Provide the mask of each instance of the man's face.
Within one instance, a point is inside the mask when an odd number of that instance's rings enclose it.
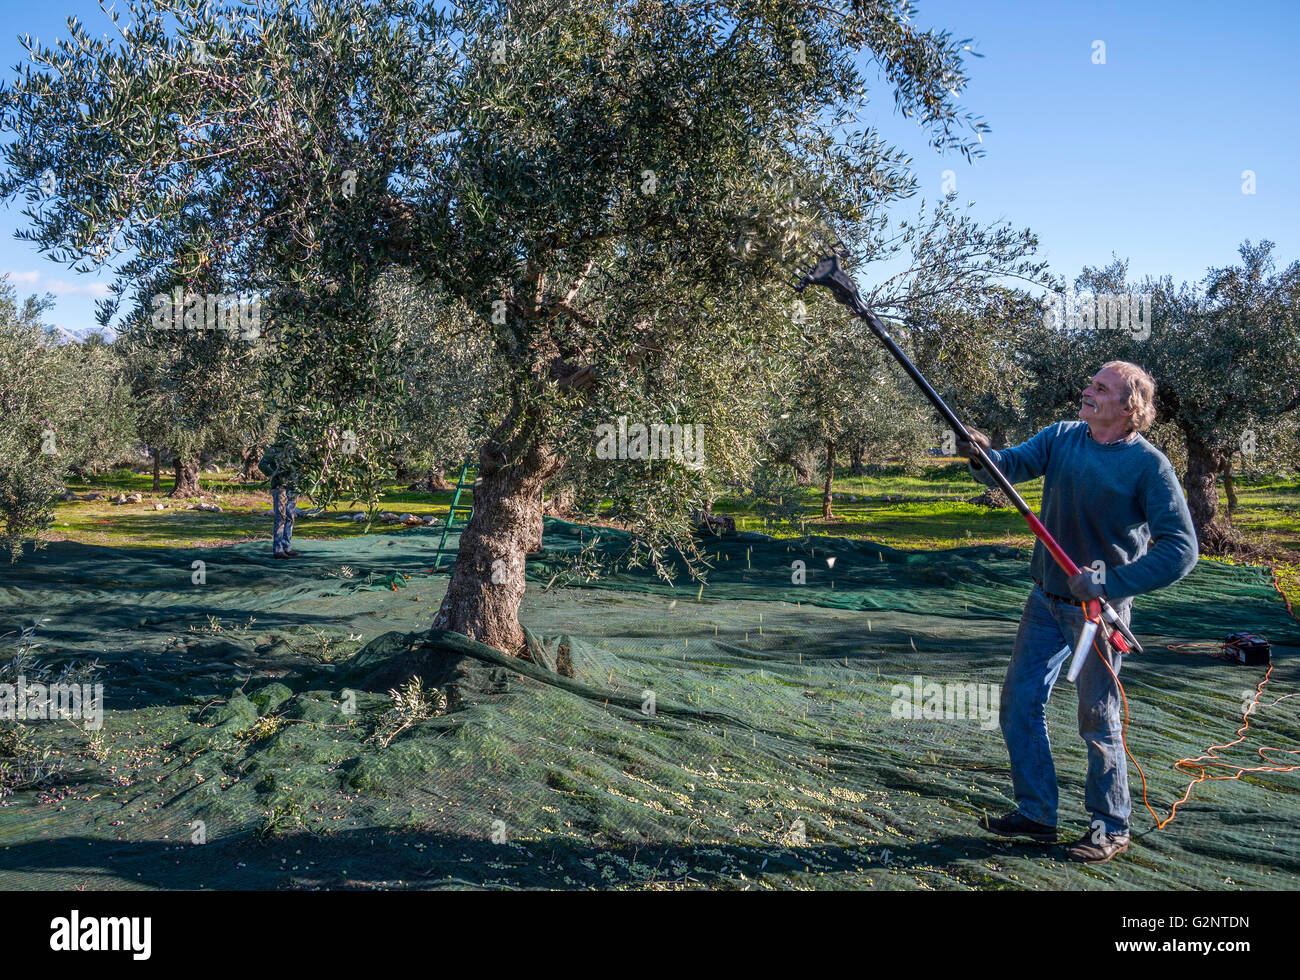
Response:
[[[1127,386],[1123,377],[1114,368],[1107,368],[1095,374],[1083,392],[1079,418],[1095,426],[1106,429],[1122,423],[1132,415],[1134,410],[1125,407],[1127,396]]]

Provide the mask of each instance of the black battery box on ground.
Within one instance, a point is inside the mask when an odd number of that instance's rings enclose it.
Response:
[[[1238,632],[1227,637],[1224,642],[1222,658],[1233,663],[1244,665],[1268,665],[1271,661],[1271,648],[1269,642],[1262,636],[1247,632]]]

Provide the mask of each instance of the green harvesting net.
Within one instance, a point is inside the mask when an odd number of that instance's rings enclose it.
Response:
[[[1009,770],[997,723],[997,694],[1027,586],[1027,553],[997,546],[912,554],[848,539],[773,540],[754,533],[707,539],[708,581],[664,581],[618,561],[631,543],[624,533],[548,520],[520,617],[530,633],[532,662],[515,660],[453,634],[427,632],[447,579],[432,573],[435,534],[417,530],[344,541],[300,542],[300,560],[272,561],[264,544],[205,550],[120,550],[59,543],[0,573],[0,633],[35,626],[29,655],[48,670],[97,659],[106,702],[102,729],[64,721],[27,723],[23,739],[7,738],[10,791],[0,802],[0,887],[458,887],[1295,888],[1300,880],[1300,784],[1295,773],[1264,773],[1199,785],[1167,830],[1152,833],[1134,773],[1136,847],[1122,859],[1096,868],[1068,864],[1058,849],[986,840],[975,819],[1008,808]],[[1151,780],[1150,798],[1163,818],[1189,781],[1171,765],[1230,739],[1263,672],[1168,648],[1250,629],[1272,640],[1276,666],[1243,742],[1221,754],[1233,764],[1262,765],[1257,748],[1299,749],[1296,690],[1299,631],[1265,570],[1204,562],[1180,585],[1137,601],[1133,624],[1148,653],[1127,660],[1123,675],[1134,716],[1129,743]],[[1084,748],[1075,734],[1073,689],[1063,681],[1048,707],[1061,785],[1063,834],[1083,831]],[[905,716],[939,690],[965,717]],[[31,768],[41,752],[49,774]]]

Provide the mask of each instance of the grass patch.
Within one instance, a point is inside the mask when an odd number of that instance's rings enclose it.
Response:
[[[91,545],[131,547],[215,546],[270,539],[272,528],[271,502],[267,483],[247,484],[238,482],[233,471],[200,475],[202,502],[219,504],[221,513],[186,508],[201,498],[169,498],[170,478],[161,479],[159,493],[152,491],[152,474],[119,470],[86,480],[71,480],[66,487],[81,498],[90,493],[104,494],[103,499],[60,501],[56,504],[54,522],[46,536],[46,540],[68,540]],[[318,517],[298,519],[294,529],[295,537],[306,539],[346,539],[367,533],[364,526],[345,517],[365,508],[358,505],[335,507]],[[381,510],[425,516],[443,516],[450,504],[454,491],[427,493],[411,491],[393,481],[381,504]],[[141,503],[115,504],[112,499],[119,493],[141,493]],[[370,528],[370,534],[399,534],[404,528],[376,524]],[[299,506],[310,508],[310,498],[299,498]],[[461,501],[472,501],[472,495],[465,490]]]
[[[821,488],[805,487],[799,501],[804,528],[768,523],[739,501],[722,500],[715,511],[735,517],[738,530],[758,531],[786,539],[811,534],[870,539],[895,548],[929,550],[996,544],[1030,549],[1034,540],[1021,517],[1010,509],[993,510],[965,502],[982,491],[961,463],[946,460],[912,474],[898,467],[878,467],[861,476],[844,475],[834,481],[833,520],[821,520]],[[93,491],[105,494],[104,500],[59,502],[47,539],[125,547],[215,546],[271,538],[271,509],[268,485],[239,483],[233,470],[200,475],[203,497],[222,506],[221,513],[185,509],[194,501],[169,499],[170,475],[164,475],[159,494],[152,491],[152,474],[123,470],[69,483],[68,489],[81,496]],[[1276,556],[1278,586],[1293,606],[1300,609],[1300,477],[1239,477],[1235,523]],[[344,517],[362,509],[355,505],[336,508],[316,518],[301,518],[293,533],[301,539],[346,539],[366,534],[404,534],[404,528],[377,524],[369,529]],[[422,492],[393,481],[386,487],[380,510],[424,516],[445,516],[455,491]],[[1039,479],[1017,487],[1033,509],[1040,508],[1043,481]],[[119,493],[142,493],[140,504],[113,504],[112,497]],[[1220,486],[1220,510],[1226,514],[1227,500]],[[461,501],[472,503],[472,492],[465,490]]]

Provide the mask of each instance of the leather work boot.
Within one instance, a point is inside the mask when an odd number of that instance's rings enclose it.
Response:
[[[1100,844],[1094,842],[1092,832],[1088,832],[1078,841],[1066,847],[1066,853],[1072,860],[1089,863],[1103,863],[1128,849],[1131,837],[1127,834],[1106,834]]]
[[[1001,817],[982,817],[979,822],[980,827],[1000,837],[1026,837],[1039,842],[1055,843],[1057,839],[1056,828],[1030,820],[1016,810]]]

